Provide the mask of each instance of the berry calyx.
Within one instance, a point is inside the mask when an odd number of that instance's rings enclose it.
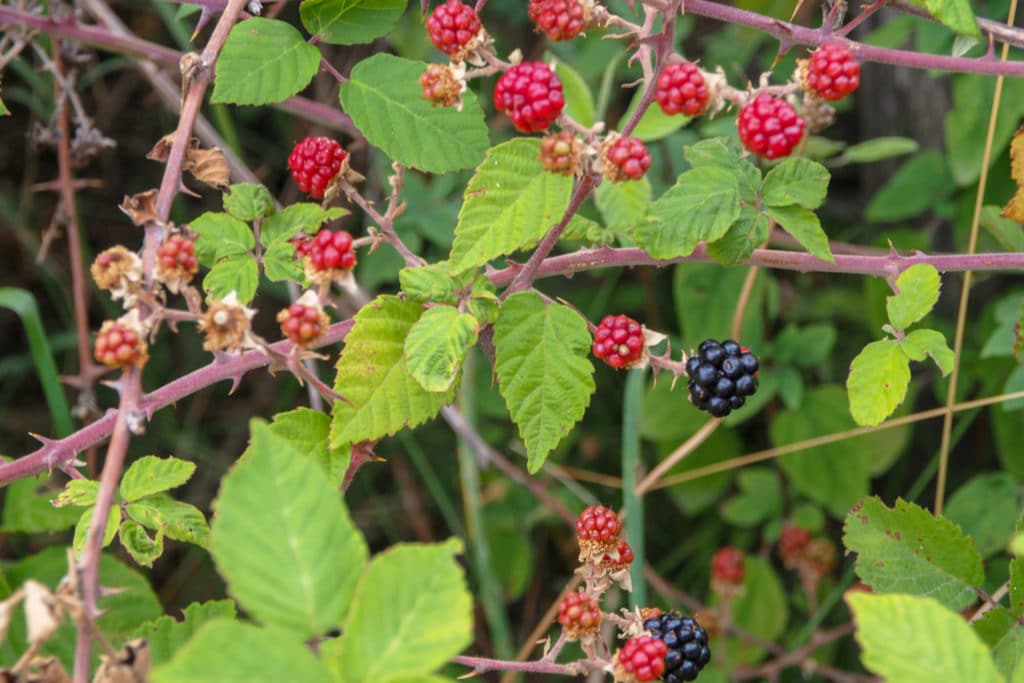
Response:
[[[538,158],[549,172],[565,175],[573,175],[579,168],[579,161],[582,145],[572,132],[567,130],[563,130],[556,133],[551,133],[542,138],[540,152]]]
[[[779,556],[787,568],[793,568],[800,562],[805,550],[811,541],[811,535],[809,531],[797,525],[790,524],[783,527],[780,533],[777,547]]]
[[[617,654],[615,670],[617,680],[644,683],[660,678],[665,670],[666,664],[665,660],[668,649],[663,641],[648,635],[641,635],[628,640]]]
[[[690,400],[696,407],[709,413],[714,417],[724,417],[745,404],[746,398],[756,392],[758,385],[757,375],[759,363],[755,355],[731,339],[721,343],[709,339],[701,343],[696,354],[687,359],[686,370]]]
[[[544,131],[561,113],[565,104],[562,84],[549,65],[542,62],[523,62],[509,69],[497,81],[494,92],[494,101],[496,109],[506,113],[519,131],[526,133]]]
[[[324,227],[309,242],[304,248],[310,265],[314,271],[341,270],[350,270],[356,264],[356,255],[352,248],[353,240],[351,234],[344,230],[332,231]]]
[[[126,288],[128,285],[139,282],[142,278],[142,262],[138,255],[121,245],[117,245],[105,250],[96,256],[90,268],[91,275],[99,288],[103,290],[118,290]]]
[[[783,99],[774,97],[766,93],[761,93],[741,109],[737,121],[739,137],[745,148],[757,155],[770,160],[789,156],[803,137],[805,124],[791,104]]]
[[[118,321],[109,320],[103,323],[95,341],[94,350],[94,356],[95,360],[109,367],[119,367],[126,370],[132,367],[141,368],[148,359],[148,346],[141,331],[135,326]]]
[[[676,683],[695,680],[700,671],[711,659],[707,632],[693,617],[683,617],[670,613],[666,613],[654,618],[645,620],[643,624],[645,630],[654,638],[665,644],[667,651],[665,655],[663,679],[666,683]]]
[[[595,356],[603,360],[612,367],[618,369],[632,366],[642,359],[645,346],[644,341],[643,327],[636,321],[624,315],[610,316],[604,318],[595,332],[592,349]]]
[[[582,591],[566,593],[559,605],[557,619],[564,629],[569,640],[574,641],[595,634],[599,629],[602,617],[598,601]]]
[[[614,553],[605,553],[601,559],[598,566],[603,569],[615,572],[620,571],[629,567],[633,561],[634,554],[626,539],[620,539]]]
[[[565,41],[570,40],[580,34],[586,26],[590,18],[589,8],[580,0],[530,0],[528,12],[530,20],[534,22],[539,30],[544,32],[551,41]]]
[[[847,46],[841,43],[832,42],[821,45],[811,53],[806,66],[806,87],[817,96],[828,101],[839,101],[855,91],[859,87],[860,64]]]
[[[684,114],[688,116],[698,116],[706,111],[710,98],[709,88],[699,68],[689,61],[668,63],[656,83],[655,98],[664,113],[669,115]]]
[[[420,77],[419,81],[422,88],[422,97],[436,105],[446,107],[454,106],[459,103],[463,85],[453,72],[452,68],[446,65],[438,64],[430,64]]]
[[[476,12],[472,7],[457,0],[446,0],[448,1],[436,7],[426,21],[426,25],[429,37],[434,46],[446,55],[453,56],[460,55],[481,29],[482,25]]]
[[[729,547],[719,548],[713,556],[711,567],[712,586],[738,586],[743,584],[745,576],[744,564],[746,556],[740,549]]]
[[[645,145],[638,138],[630,137],[619,137],[604,150],[602,155],[607,162],[603,167],[603,176],[611,182],[619,182],[627,180],[640,180],[651,165],[651,156]]]
[[[580,549],[580,560],[586,562],[597,561],[607,553],[612,551],[618,547],[619,537],[622,530],[622,525],[614,511],[603,506],[587,506],[576,521],[577,539]]]
[[[277,318],[283,335],[297,346],[307,348],[316,344],[326,331],[330,324],[329,318],[323,310],[315,293],[310,291],[289,306],[278,313]]]
[[[347,154],[337,141],[325,137],[307,137],[295,146],[288,159],[288,167],[294,179],[302,191],[317,199],[322,199],[330,182],[339,172]]]

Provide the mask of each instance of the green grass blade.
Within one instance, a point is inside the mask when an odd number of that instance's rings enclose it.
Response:
[[[632,606],[646,606],[646,587],[644,575],[645,559],[643,498],[635,493],[640,460],[641,442],[639,431],[644,389],[644,370],[631,370],[626,379],[624,394],[622,438],[622,468],[626,539],[634,553],[634,560],[631,566],[632,593],[630,598]]]

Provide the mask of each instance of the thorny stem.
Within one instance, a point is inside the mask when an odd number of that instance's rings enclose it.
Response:
[[[396,249],[403,258],[407,267],[413,268],[424,265],[424,261],[407,247],[394,229],[393,220],[401,206],[397,201],[398,191],[397,187],[393,189],[386,212],[383,216],[348,181],[344,179],[338,184],[349,200],[357,205],[380,227],[386,241]],[[397,183],[401,183],[401,175],[399,171]]]
[[[602,665],[588,660],[581,660],[567,664],[560,664],[541,660],[524,662],[467,656],[456,656],[451,660],[455,663],[470,667],[477,674],[493,671],[511,671],[578,676],[584,675],[590,671],[600,669]]]

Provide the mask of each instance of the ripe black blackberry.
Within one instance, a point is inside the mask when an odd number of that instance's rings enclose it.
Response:
[[[704,628],[691,617],[683,617],[670,613],[665,613],[655,617],[651,617],[643,622],[645,631],[665,643],[667,650],[664,672],[661,677],[666,683],[677,683],[695,680],[700,671],[710,660],[711,655],[708,643],[708,637]]]
[[[747,397],[755,393],[758,385],[757,372],[759,365],[756,356],[733,340],[727,340],[721,343],[714,340],[705,340],[698,348],[697,354],[689,358],[686,365],[691,403],[715,417],[726,417],[731,411],[744,406]]]

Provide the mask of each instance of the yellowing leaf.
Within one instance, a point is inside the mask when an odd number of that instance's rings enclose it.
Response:
[[[1017,191],[1004,208],[1000,215],[1005,218],[1024,223],[1024,125],[1014,135],[1010,144],[1011,170],[1011,176],[1018,185]]]

